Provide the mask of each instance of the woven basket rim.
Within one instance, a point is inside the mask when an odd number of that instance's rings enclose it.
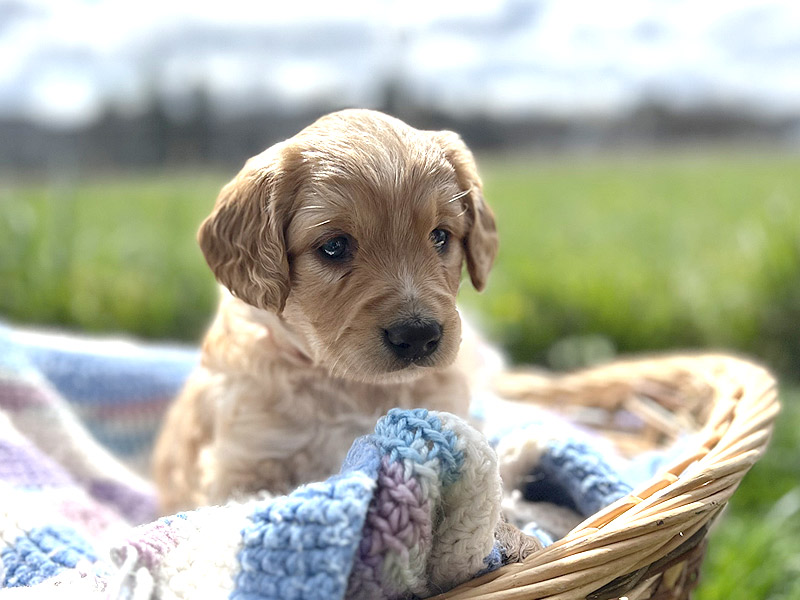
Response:
[[[508,565],[435,597],[439,600],[464,600],[468,598],[551,599],[618,597],[641,583],[642,577],[683,549],[687,553],[700,543],[712,521],[716,518],[749,469],[765,451],[779,407],[776,381],[766,369],[747,359],[726,354],[684,353],[622,360],[573,373],[550,375],[519,375],[523,380],[506,380],[519,386],[516,392],[507,393],[515,386],[506,386],[505,395],[524,401],[526,395],[551,394],[559,396],[600,392],[607,388],[617,394],[643,382],[682,379],[708,387],[712,400],[705,424],[693,437],[691,446],[649,481],[639,486],[628,495],[590,517],[552,545],[533,554],[520,563]],[[631,578],[628,590],[623,586],[610,592],[612,596],[591,594],[627,577]],[[651,598],[641,586],[639,598]]]

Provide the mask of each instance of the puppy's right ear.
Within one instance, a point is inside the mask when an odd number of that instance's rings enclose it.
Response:
[[[287,176],[280,144],[249,160],[240,173],[222,189],[213,211],[202,224],[198,233],[198,241],[207,262],[216,277],[233,295],[258,308],[281,312],[289,291],[289,267],[285,244],[284,227],[290,201],[290,191],[283,183]]]

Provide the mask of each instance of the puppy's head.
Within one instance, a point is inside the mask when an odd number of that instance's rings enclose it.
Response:
[[[447,366],[454,360],[460,341],[460,322],[455,304],[464,260],[474,287],[483,289],[497,250],[497,237],[493,215],[483,199],[481,186],[472,155],[456,133],[419,131],[395,119],[374,111],[348,110],[323,117],[300,133],[249,160],[242,171],[222,191],[212,214],[202,224],[198,237],[206,259],[219,281],[240,299],[259,308],[281,313],[289,325],[302,334],[315,361],[336,376],[365,381],[398,381],[415,377],[426,368]]]

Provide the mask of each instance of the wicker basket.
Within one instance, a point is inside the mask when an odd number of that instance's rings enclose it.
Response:
[[[586,599],[599,600],[615,598],[666,600],[687,598],[696,585],[708,529],[747,472],[764,452],[778,408],[775,380],[764,369],[738,358],[716,355],[666,357],[615,363],[576,374],[554,377],[531,374],[510,374],[497,384],[504,397],[544,404],[603,431],[628,455],[667,444],[682,432],[696,432],[686,455],[647,484],[581,523],[563,539],[519,563],[510,565],[462,585],[436,599]],[[620,423],[638,422],[637,430],[626,430]],[[619,419],[622,413],[635,413],[639,419]]]

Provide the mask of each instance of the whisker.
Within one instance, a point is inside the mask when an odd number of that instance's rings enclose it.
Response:
[[[298,210],[299,210],[322,209],[326,207],[319,205],[310,205],[308,206],[304,206],[299,208]]]
[[[310,229],[322,226],[331,222],[331,219],[327,219],[327,220],[321,222],[314,225],[309,226],[307,229]]]
[[[472,190],[474,188],[470,187],[469,189],[465,190],[462,191],[453,196],[449,201],[448,199],[448,203],[451,203],[464,197],[469,194]]]
[[[350,328],[350,326],[359,310],[351,311],[351,312],[349,317],[345,318],[343,322],[337,331],[335,337],[334,343],[338,344],[341,338]]]
[[[329,370],[332,374],[337,375],[337,370],[339,365],[342,361],[343,357],[344,356],[341,355],[337,356]],[[344,373],[340,374],[344,376]]]
[[[454,218],[458,218],[462,216],[468,212],[468,208],[466,207]]]
[[[349,312],[349,316],[344,318],[336,334],[334,343],[339,343],[341,338],[350,328],[354,321],[359,315],[364,306],[375,300],[370,296],[364,296]]]
[[[341,356],[338,356],[334,361],[329,370],[331,373],[335,374],[336,366],[337,368],[339,361],[340,363]]]

